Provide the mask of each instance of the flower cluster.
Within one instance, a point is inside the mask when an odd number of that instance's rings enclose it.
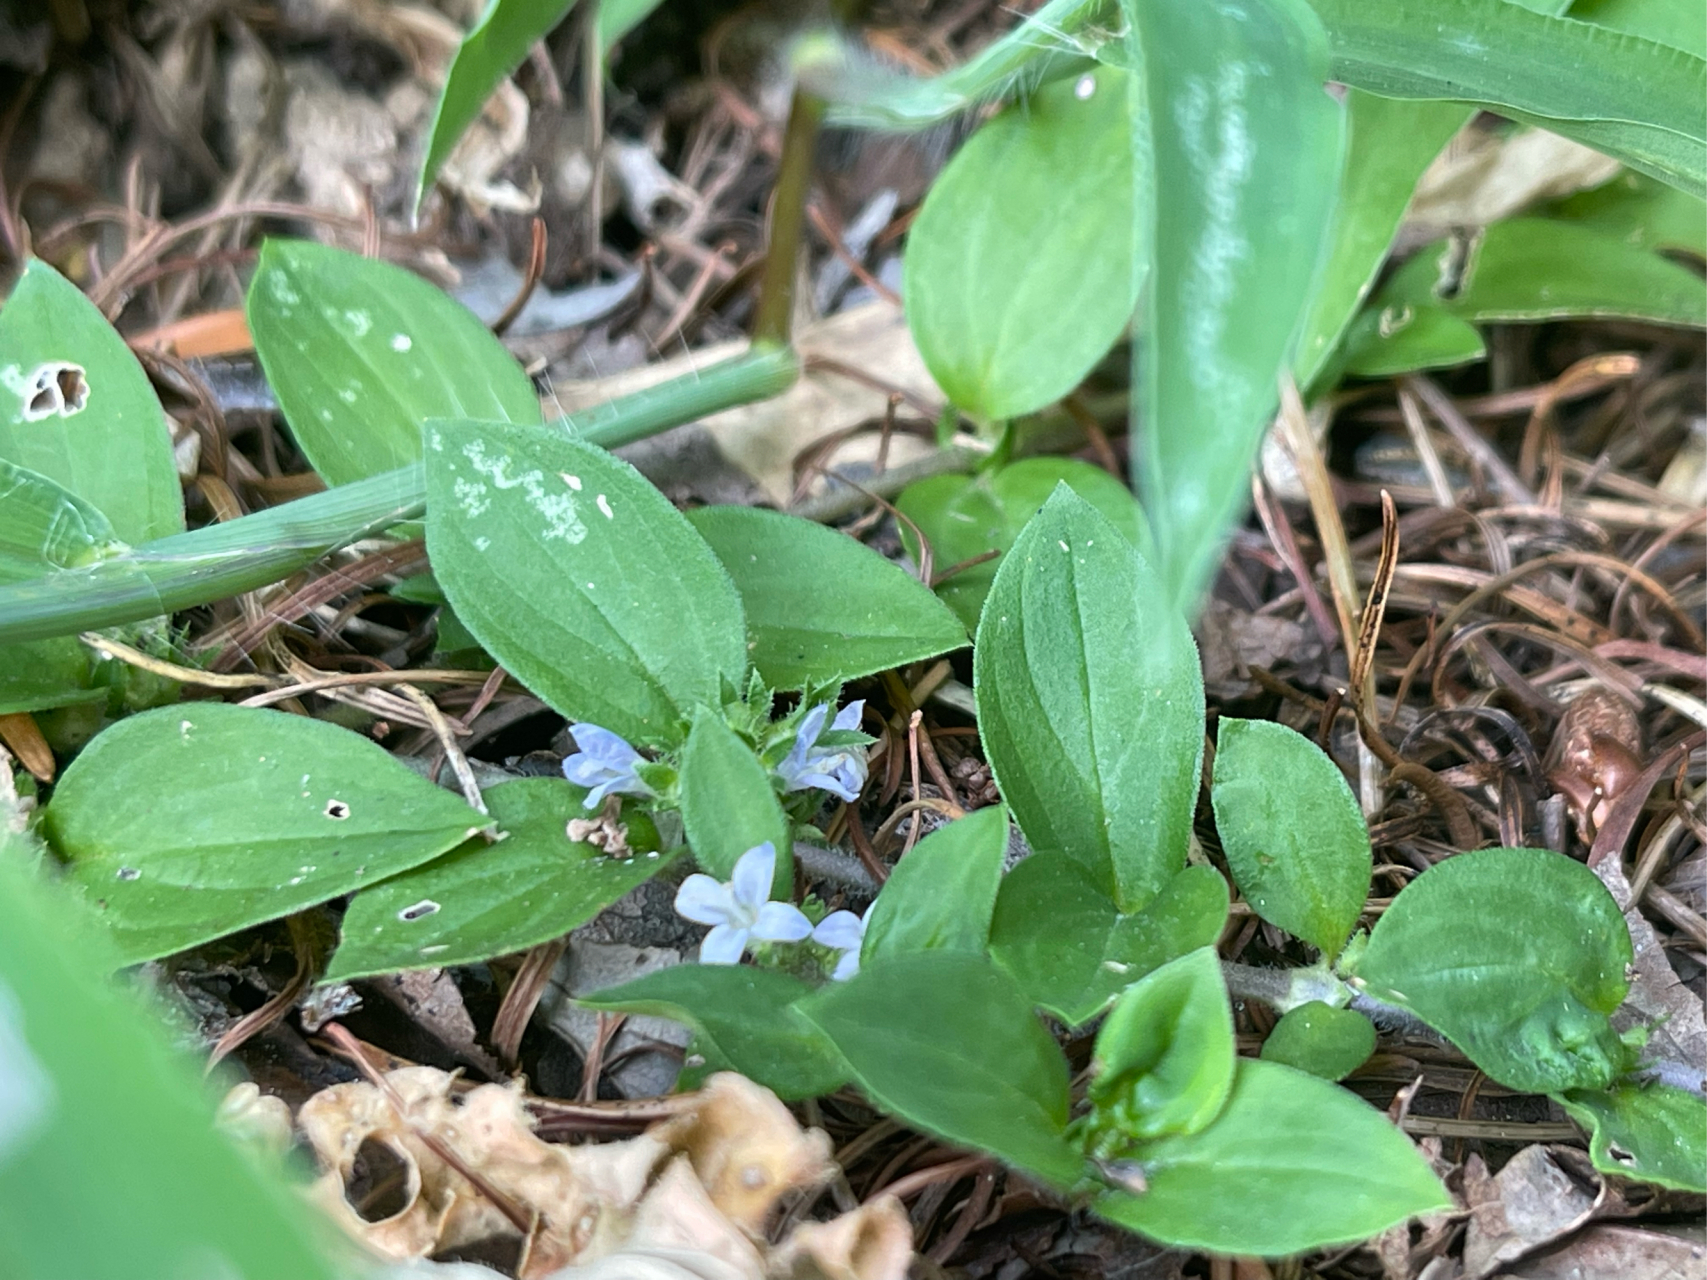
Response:
[[[820,746],[819,742],[831,705],[824,702],[812,708],[801,721],[795,741],[788,755],[776,768],[787,792],[819,788],[849,803],[855,803],[867,780],[867,762],[864,750],[850,746]],[[830,727],[836,731],[850,731],[859,729],[863,713],[863,699],[849,704],[838,713]]]
[[[675,911],[688,920],[713,926],[700,945],[701,964],[738,964],[752,941],[796,943],[809,939],[840,954],[831,978],[843,981],[857,973],[866,920],[848,911],[834,912],[814,928],[807,916],[791,903],[768,900],[776,863],[776,850],[770,841],[748,850],[735,864],[730,882],[723,884],[707,874],[695,873],[683,881],[675,900]]]

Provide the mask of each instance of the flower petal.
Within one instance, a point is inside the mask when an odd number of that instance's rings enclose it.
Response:
[[[751,930],[753,936],[766,941],[777,942],[799,942],[812,934],[813,928],[809,919],[794,904],[777,901],[764,903]]]
[[[635,748],[614,732],[596,725],[581,723],[573,726],[570,730],[571,735],[580,751],[597,760],[624,770],[642,759]]]
[[[845,981],[857,975],[860,967],[860,954],[858,950],[849,950],[842,953],[841,957],[831,975],[831,979],[835,981]]]
[[[748,937],[748,929],[720,925],[711,930],[701,942],[699,962],[703,964],[738,964],[745,950]]]
[[[829,915],[813,930],[812,937],[815,942],[830,948],[843,951],[860,949],[863,941],[864,925],[860,918],[850,911],[840,910]]]
[[[832,723],[832,729],[843,731],[859,730],[863,716],[864,700],[860,699],[850,703],[839,712]]]
[[[675,911],[686,919],[699,923],[721,926],[729,924],[734,920],[736,913],[730,888],[707,875],[696,873],[686,878],[678,890],[674,904]]]
[[[797,731],[797,746],[809,747],[815,744],[821,734],[830,710],[830,704],[822,703],[813,707],[802,720]]]
[[[744,910],[749,921],[755,916],[761,906],[769,899],[775,872],[776,850],[772,842],[766,841],[743,854],[735,866],[730,884],[734,906],[738,910]]]

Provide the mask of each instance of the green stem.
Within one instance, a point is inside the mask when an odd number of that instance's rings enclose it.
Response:
[[[817,138],[824,113],[824,102],[799,87],[794,93],[784,136],[779,170],[772,202],[770,234],[753,337],[756,342],[788,343],[791,335],[800,242]]]
[[[269,585],[338,548],[422,515],[425,508],[425,473],[418,463],[231,521],[144,544],[123,555],[81,569],[0,588],[0,645],[28,642],[145,620]],[[779,394],[798,378],[799,360],[791,348],[757,344],[749,352],[690,376],[625,396],[557,424],[609,449],[719,411]]]

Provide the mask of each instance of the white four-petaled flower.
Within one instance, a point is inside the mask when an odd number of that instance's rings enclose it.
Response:
[[[655,793],[639,777],[635,769],[645,760],[631,745],[614,732],[592,724],[583,723],[572,726],[570,732],[579,750],[563,759],[562,772],[570,782],[589,789],[584,804],[590,810],[599,807],[607,794],[615,793],[649,797]]]
[[[849,803],[855,803],[866,782],[867,764],[865,752],[860,747],[818,745],[831,704],[823,703],[812,708],[801,721],[794,746],[775,770],[789,793],[818,787]],[[839,711],[830,727],[839,731],[857,730],[860,726],[864,700],[858,700]]]
[[[856,975],[859,970],[861,949],[871,912],[869,906],[865,913],[857,916],[851,911],[839,910],[830,914],[813,930],[812,941],[841,954],[831,976],[832,980],[843,981]]]
[[[675,900],[675,911],[686,919],[714,926],[701,943],[699,962],[709,964],[738,964],[752,939],[770,942],[799,942],[814,933],[810,920],[792,903],[768,900],[777,859],[774,845],[768,841],[745,852],[736,863],[729,884],[721,883],[708,875],[695,873],[683,881]]]

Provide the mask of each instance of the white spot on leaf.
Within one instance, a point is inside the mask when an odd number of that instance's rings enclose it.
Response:
[[[345,321],[349,326],[354,337],[359,339],[365,336],[372,328],[372,319],[365,311],[353,310],[346,310],[343,314]]]
[[[395,333],[390,340],[391,349],[396,352],[403,353],[410,351],[412,347],[412,340],[409,335],[402,333]]]
[[[430,900],[422,900],[399,911],[398,918],[403,921],[410,922],[421,919],[436,913],[441,909],[440,903]]]
[[[326,817],[336,820],[347,820],[351,814],[350,805],[338,799],[328,799],[324,811]]]
[[[139,869],[128,867],[121,867],[117,869],[116,878],[121,881],[129,882],[139,880],[141,873]]]
[[[596,504],[601,513],[608,519],[614,519],[614,514],[610,504],[605,494],[601,493],[597,495]]]

